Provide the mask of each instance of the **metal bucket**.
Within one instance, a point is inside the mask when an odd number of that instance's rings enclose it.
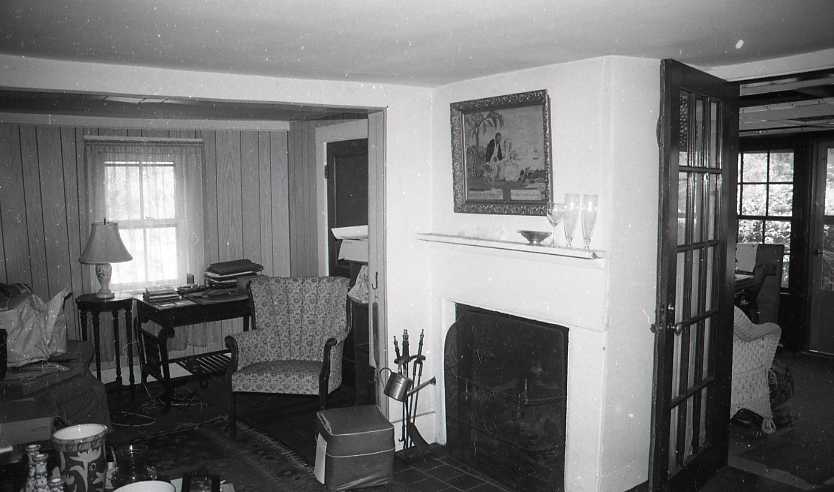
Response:
[[[82,424],[63,428],[53,433],[52,440],[55,449],[59,452],[60,466],[66,492],[102,492],[105,487],[106,470],[105,445],[105,437],[108,430],[107,426],[99,424]]]

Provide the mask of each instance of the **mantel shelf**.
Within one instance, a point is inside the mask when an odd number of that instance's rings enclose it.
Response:
[[[442,243],[501,250],[506,250],[545,255],[569,257],[592,260],[603,258],[603,251],[574,248],[553,247],[548,245],[533,245],[526,243],[502,240],[477,238],[473,237],[434,233],[418,233],[417,238],[423,241],[435,243]]]

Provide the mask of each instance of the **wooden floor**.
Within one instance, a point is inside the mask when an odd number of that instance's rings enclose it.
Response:
[[[161,387],[153,385],[137,390],[135,399],[131,400],[129,392],[124,390],[111,392],[109,396],[114,432],[107,438],[115,443],[126,443],[138,436],[176,427],[184,422],[199,423],[226,413],[225,391],[217,380],[210,380],[201,385],[196,381],[178,384],[176,393],[177,401],[169,413],[164,413],[156,398],[161,392]],[[238,416],[241,421],[283,443],[309,465],[313,465],[315,460],[314,417],[317,407],[317,399],[308,397],[257,395],[238,395]],[[420,456],[398,453],[395,460],[394,483],[384,486],[361,489],[368,492],[385,491],[502,492],[506,489],[446,454],[442,446],[433,446],[430,453]],[[332,394],[327,407],[349,406],[353,404],[353,390],[343,387]]]
[[[207,420],[226,413],[226,391],[218,380],[210,380],[202,387],[194,381],[178,386],[177,392],[182,401],[168,414],[163,414],[150,396],[161,393],[161,387],[149,386],[149,396],[141,387],[137,391],[137,400],[131,401],[126,390],[110,393],[111,407],[115,430],[112,437],[129,440],[132,435],[148,433],[147,422],[136,415],[147,414],[154,420],[152,429],[157,430],[183,422],[197,422]],[[238,399],[238,415],[242,421],[281,442],[293,450],[308,464],[313,464],[315,454],[314,431],[314,417],[317,406],[316,398],[285,396],[257,395],[242,394]],[[435,447],[432,455],[424,459],[412,460],[396,459],[395,484],[375,490],[410,491],[430,490],[435,491],[481,491],[504,490],[500,485],[494,483],[444,454],[442,447]],[[834,490],[823,486],[810,487],[776,470],[749,470],[728,466],[718,472],[701,490],[709,492],[727,491],[740,492],[754,491],[777,492],[808,490]],[[328,407],[348,406],[353,404],[353,391],[349,388],[341,388],[331,395]],[[756,437],[756,439],[791,439],[792,430],[777,435]],[[797,397],[801,398],[806,392],[797,381]],[[834,384],[827,380],[813,382],[814,386]],[[731,449],[730,464],[734,460]]]

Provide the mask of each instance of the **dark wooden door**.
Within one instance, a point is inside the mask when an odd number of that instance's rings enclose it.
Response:
[[[737,152],[737,86],[672,60],[662,60],[661,65],[661,117],[658,128],[660,151],[660,192],[657,299],[653,385],[652,427],[649,484],[652,490],[694,490],[726,462],[732,343],[732,264],[735,247],[735,180]]]
[[[814,152],[814,184],[812,249],[810,275],[811,313],[809,331],[809,349],[834,355],[834,327],[831,322],[834,317],[834,140],[828,139],[816,144]]]
[[[328,206],[329,269],[330,275],[350,276],[350,268],[347,263],[338,261],[338,243],[332,233],[332,228],[368,224],[368,139],[358,139],[327,143],[327,166],[326,170]]]

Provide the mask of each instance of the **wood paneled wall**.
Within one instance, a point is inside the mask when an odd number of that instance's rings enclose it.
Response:
[[[204,231],[206,263],[245,257],[264,265],[264,274],[287,276],[290,272],[290,194],[286,131],[117,129],[109,128],[81,128],[0,123],[0,282],[26,282],[42,298],[47,299],[67,286],[76,294],[93,291],[88,270],[77,261],[88,236],[89,226],[85,211],[86,174],[84,156],[84,135],[171,138],[201,138],[204,142]],[[68,301],[66,305],[71,335],[76,334],[77,317],[74,302]],[[309,229],[315,231],[315,220]]]
[[[289,136],[289,179],[292,192],[290,196],[290,261],[292,276],[313,276],[317,274],[318,268],[317,208],[315,153],[315,131],[317,124],[313,122],[291,122]]]

